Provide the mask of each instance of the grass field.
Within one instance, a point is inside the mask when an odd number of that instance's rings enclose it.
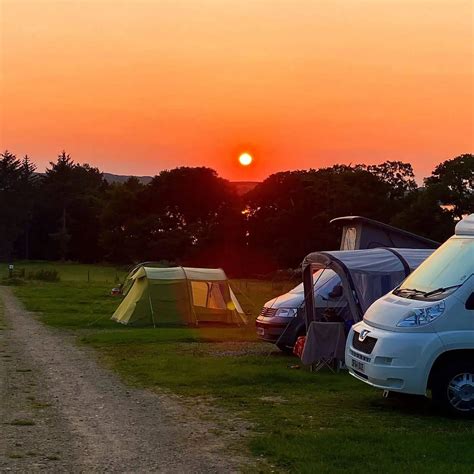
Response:
[[[153,329],[133,329],[114,324],[109,318],[119,301],[108,293],[120,271],[110,267],[63,265],[53,265],[61,274],[61,283],[30,282],[14,289],[29,310],[41,312],[44,323],[73,332],[80,342],[95,348],[104,362],[119,373],[129,384],[152,389],[164,389],[189,398],[209,401],[252,424],[252,433],[245,442],[253,454],[265,457],[280,470],[296,472],[401,472],[474,472],[474,426],[472,422],[449,419],[438,415],[426,399],[382,399],[381,393],[351,378],[348,374],[312,373],[305,369],[295,370],[287,367],[299,362],[294,358],[271,351],[271,346],[257,342],[253,330],[201,330],[181,328]],[[269,282],[253,281],[238,281],[233,284],[254,301],[254,315],[264,301],[286,288],[274,287]],[[95,277],[87,279],[87,269]],[[31,266],[37,268],[44,264],[36,263]]]

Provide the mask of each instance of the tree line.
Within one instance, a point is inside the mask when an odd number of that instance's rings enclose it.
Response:
[[[124,183],[108,183],[99,169],[86,164],[77,163],[64,151],[41,175],[28,156],[19,158],[6,150],[0,157],[0,262],[20,259],[72,260],[82,262],[107,262],[125,264],[143,261],[165,261],[171,264],[223,267],[232,275],[260,274],[280,268],[297,267],[309,251],[338,248],[341,230],[327,224],[332,218],[347,215],[360,215],[382,221],[441,242],[452,234],[456,221],[466,214],[474,212],[474,154],[464,154],[439,164],[421,186],[417,185],[411,164],[392,160],[378,165],[337,165],[326,168],[281,172],[272,175],[241,197],[232,183],[218,176],[213,169],[202,167],[181,167],[160,172],[146,186],[133,176]]]

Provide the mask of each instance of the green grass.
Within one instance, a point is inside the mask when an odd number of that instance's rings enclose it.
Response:
[[[82,343],[95,348],[106,365],[116,371],[131,385],[152,389],[167,390],[185,397],[194,412],[199,413],[201,409],[192,402],[197,399],[205,400],[227,411],[231,417],[239,417],[251,423],[251,433],[245,441],[253,454],[265,457],[280,469],[295,472],[408,472],[472,472],[474,464],[474,425],[470,422],[446,418],[437,414],[426,399],[383,399],[380,392],[353,379],[348,374],[312,373],[305,369],[295,370],[289,369],[297,360],[274,351],[266,358],[266,352],[272,348],[256,341],[253,331],[212,329],[202,330],[183,328],[134,329],[114,324],[109,318],[119,301],[108,294],[111,285],[104,281],[87,283],[75,278],[73,268],[63,269],[64,277],[60,283],[31,283],[14,289],[30,310],[43,312],[42,318],[48,324],[73,331]],[[253,300],[255,309],[278,291],[269,283],[258,281],[240,281],[236,283]],[[107,270],[96,268],[97,274],[106,274]]]
[[[96,329],[103,328],[117,329],[122,327],[111,321],[110,318],[121,299],[110,295],[111,285],[106,283],[86,283],[79,281],[62,281],[58,283],[32,282],[15,288],[16,293],[24,302],[28,310],[42,313],[42,318],[45,323],[57,327],[82,330],[92,328]]]
[[[40,270],[55,270],[59,272],[60,278],[64,281],[88,283],[89,282],[99,282],[106,283],[113,285],[117,280],[121,281],[127,272],[127,268],[123,267],[117,267],[110,265],[74,264],[66,262],[28,261],[16,261],[14,264],[15,272],[25,268],[26,275],[30,272],[36,272]],[[4,265],[4,269],[0,269],[0,279],[8,276],[8,266]]]

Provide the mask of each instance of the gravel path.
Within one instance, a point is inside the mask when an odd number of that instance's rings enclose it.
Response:
[[[0,312],[0,472],[162,472],[179,473],[236,472],[241,464],[248,464],[244,458],[230,453],[227,447],[233,440],[224,435],[217,436],[216,427],[193,416],[192,409],[182,406],[172,397],[127,387],[111,372],[98,365],[90,351],[76,346],[71,338],[38,322],[33,314],[26,311],[7,287],[0,287],[0,297],[3,301],[3,324]]]

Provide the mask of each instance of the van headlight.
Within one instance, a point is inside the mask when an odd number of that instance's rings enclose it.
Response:
[[[279,308],[276,313],[275,316],[277,317],[290,318],[296,316],[297,310],[298,309],[292,308]]]
[[[400,321],[397,325],[397,327],[413,327],[422,326],[430,323],[437,318],[442,315],[445,309],[445,304],[443,300],[437,304],[428,307],[415,309],[409,313],[409,315]]]

